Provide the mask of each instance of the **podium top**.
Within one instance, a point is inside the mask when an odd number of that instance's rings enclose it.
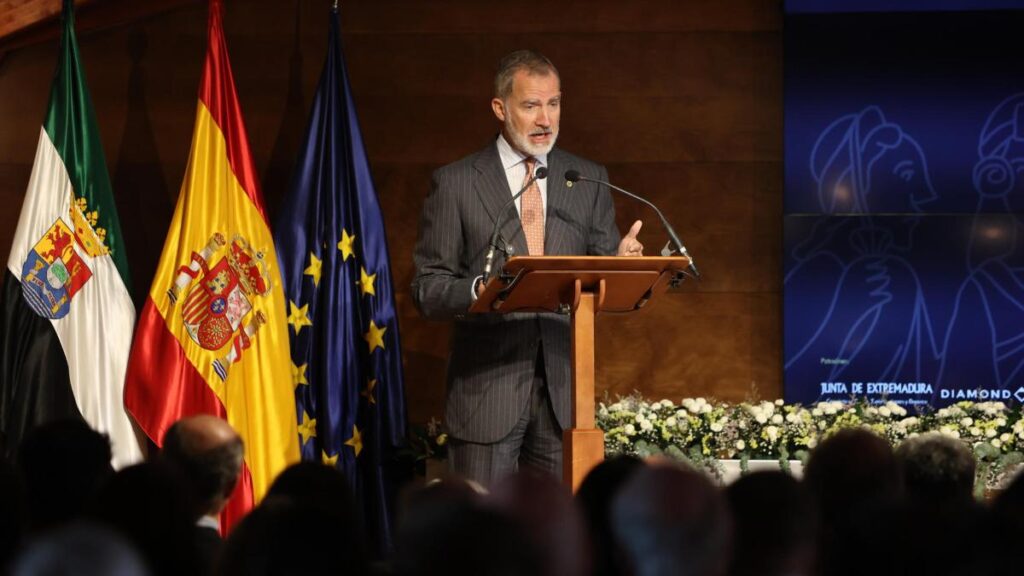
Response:
[[[505,313],[517,311],[553,312],[566,313],[573,312],[578,304],[580,292],[593,292],[598,295],[598,310],[612,312],[627,312],[639,309],[655,295],[665,290],[672,283],[682,278],[689,264],[689,259],[681,256],[662,257],[563,256],[526,256],[509,258],[499,275],[488,282],[484,291],[470,309],[471,313]]]

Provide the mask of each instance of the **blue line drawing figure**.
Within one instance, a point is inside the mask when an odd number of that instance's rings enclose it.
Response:
[[[921,206],[937,198],[928,173],[925,155],[919,144],[896,124],[887,121],[880,107],[870,106],[859,113],[840,117],[823,130],[811,151],[810,170],[817,184],[817,194],[822,212],[829,214],[853,213],[862,214],[917,214],[921,212]]]
[[[784,278],[786,333],[784,368],[789,386],[818,387],[819,381],[918,382],[936,371],[938,347],[917,272],[905,256],[913,249],[913,231],[920,218],[921,206],[937,197],[929,177],[925,155],[920,145],[898,125],[886,119],[881,109],[873,105],[857,113],[840,117],[823,130],[811,152],[810,165],[822,213],[836,215],[819,219],[806,239],[790,252],[794,263]]]
[[[968,275],[959,289],[943,347],[943,361],[937,381],[936,396],[939,401],[940,390],[977,390],[1008,389],[1019,402],[1024,401],[1024,252],[1021,248],[1023,222],[1020,214],[1013,211],[1011,202],[1024,196],[1024,92],[1007,98],[994,108],[981,131],[978,146],[979,159],[973,171],[973,185],[979,197],[968,240],[967,263]],[[945,400],[957,400],[954,395]]]

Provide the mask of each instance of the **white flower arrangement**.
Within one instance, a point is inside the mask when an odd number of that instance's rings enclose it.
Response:
[[[635,393],[609,404],[601,402],[597,413],[597,426],[604,431],[607,456],[626,454],[642,457],[665,455],[687,461],[720,476],[719,459],[738,459],[743,470],[751,459],[776,459],[785,470],[790,460],[806,461],[809,451],[824,439],[842,428],[865,427],[889,441],[894,447],[904,440],[934,430],[965,442],[977,458],[978,491],[998,486],[1009,471],[1024,462],[1024,419],[1020,409],[1008,407],[1000,402],[962,402],[937,410],[908,411],[896,403],[871,404],[865,401],[822,402],[806,407],[777,400],[734,404],[701,398],[685,398],[677,406],[669,400],[650,402]]]

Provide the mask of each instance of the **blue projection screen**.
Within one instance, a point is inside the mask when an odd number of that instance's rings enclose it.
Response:
[[[901,404],[942,406],[961,400],[997,400],[1009,403],[1024,402],[1024,53],[1018,45],[1024,14],[1015,11],[851,14],[789,14],[785,26],[784,365],[786,401],[807,403],[860,396],[872,401],[893,400]]]

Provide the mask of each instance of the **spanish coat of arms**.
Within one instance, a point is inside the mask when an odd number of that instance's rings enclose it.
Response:
[[[226,380],[230,366],[241,358],[243,351],[251,347],[251,340],[267,319],[260,310],[252,314],[254,300],[269,294],[271,287],[267,265],[262,251],[254,251],[244,237],[235,234],[229,244],[222,233],[216,232],[200,252],[193,252],[189,265],[180,267],[174,283],[167,293],[173,305],[177,303],[183,290],[190,288],[181,303],[182,320],[187,333],[194,342],[205,350],[218,351],[230,344],[225,354],[213,361],[214,370],[222,380]],[[212,267],[208,263],[222,251],[224,255]]]

